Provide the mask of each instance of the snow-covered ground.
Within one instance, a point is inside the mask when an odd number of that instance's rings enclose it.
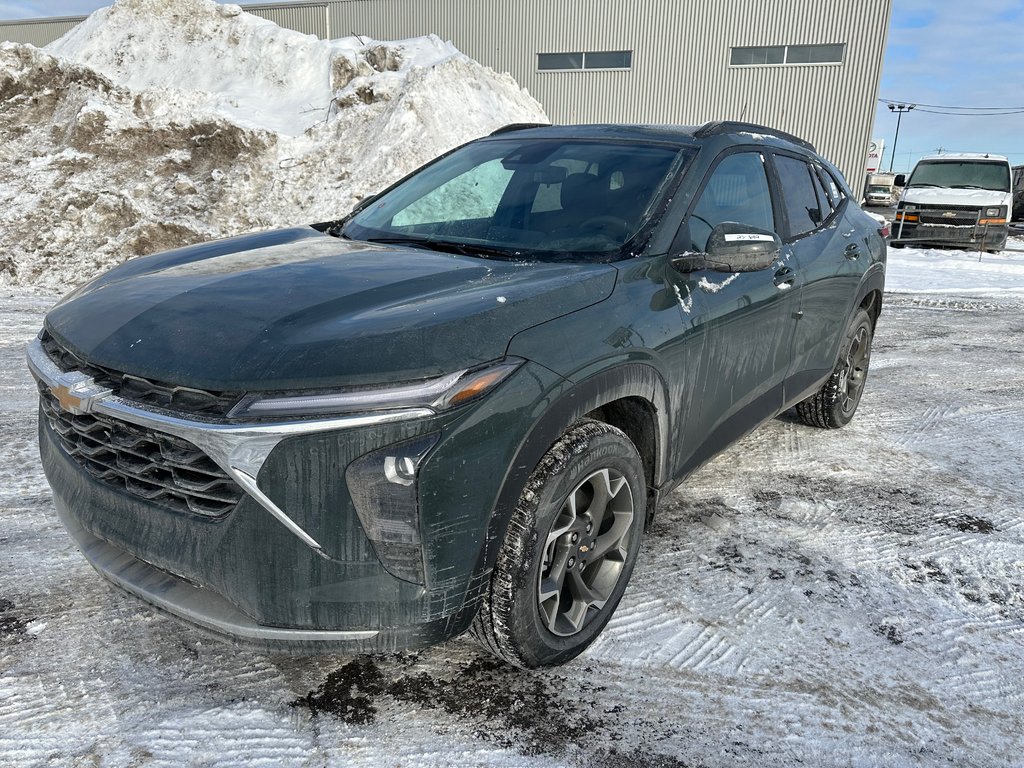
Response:
[[[1020,765],[1024,747],[1024,448],[1019,432],[1024,413],[1024,254],[983,256],[906,249],[890,252],[893,280],[877,335],[869,383],[857,418],[845,429],[829,432],[808,428],[784,414],[710,462],[664,502],[620,610],[603,635],[580,659],[560,669],[530,673],[504,668],[466,640],[403,656],[290,658],[240,651],[203,638],[109,588],[85,563],[57,521],[35,449],[35,394],[22,354],[53,298],[18,288],[0,298],[0,765],[202,766],[718,766]],[[934,274],[950,275],[937,292]]]
[[[981,254],[976,251],[948,249],[891,249],[886,281],[888,290],[910,293],[925,293],[987,295],[994,293],[1010,293],[1024,295],[1024,269],[1019,268],[1024,259],[1024,237],[1012,237],[1008,243],[1009,250],[994,254]]]

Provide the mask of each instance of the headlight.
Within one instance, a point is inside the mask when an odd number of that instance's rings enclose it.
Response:
[[[273,395],[257,394],[247,395],[227,413],[231,419],[336,415],[417,408],[438,412],[453,408],[481,397],[493,389],[524,363],[522,359],[509,357],[478,368],[461,370],[435,378],[386,386],[363,388],[349,388],[327,392],[292,395]]]
[[[979,219],[979,224],[986,225],[1001,225],[1007,223],[1007,206],[1000,206],[982,209]]]

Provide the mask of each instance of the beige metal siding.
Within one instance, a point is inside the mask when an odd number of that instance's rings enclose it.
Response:
[[[283,26],[327,38],[358,34],[388,40],[433,33],[452,41],[467,54],[499,71],[508,71],[542,103],[555,122],[612,122],[696,124],[715,119],[747,120],[786,130],[811,141],[843,171],[856,189],[860,186],[880,79],[882,60],[893,0],[543,0],[326,0],[292,5],[267,3],[243,7]],[[843,64],[729,66],[731,47],[799,44],[846,43]],[[539,72],[537,53],[633,50],[633,68],[628,71]],[[65,33],[78,20],[62,20],[0,25],[0,32],[41,45]]]
[[[47,19],[36,19],[24,21],[6,21],[0,22],[0,41],[8,41],[33,44],[38,47],[42,47],[60,38],[86,18],[84,16]]]
[[[699,3],[670,0],[336,0],[329,2],[333,34],[364,34],[380,39],[394,39],[432,33],[451,40],[464,52],[500,71],[508,71],[543,104],[554,122],[623,122],[695,124],[718,119],[747,120],[786,130],[809,140],[858,187],[864,166],[893,0],[708,0]],[[846,43],[844,63],[730,67],[730,49],[735,46]],[[539,72],[536,67],[537,53],[626,50],[633,50],[632,71]]]
[[[244,5],[244,10],[255,15],[272,21],[281,27],[316,36],[322,39],[331,39],[329,20],[329,12],[328,5],[324,3],[276,4]]]

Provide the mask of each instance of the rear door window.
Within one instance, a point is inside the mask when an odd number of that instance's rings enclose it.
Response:
[[[821,210],[814,184],[811,167],[803,160],[784,155],[775,155],[774,160],[782,190],[783,199],[789,225],[789,237],[794,238],[810,232],[819,227],[825,218]]]

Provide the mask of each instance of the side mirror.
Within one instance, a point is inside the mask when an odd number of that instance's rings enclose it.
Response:
[[[903,187],[905,186],[906,178],[905,174],[897,174],[894,180],[894,186]]]
[[[733,222],[724,222],[713,229],[707,243],[704,268],[721,272],[743,272],[758,271],[770,267],[779,257],[782,246],[781,240],[776,233]]]

